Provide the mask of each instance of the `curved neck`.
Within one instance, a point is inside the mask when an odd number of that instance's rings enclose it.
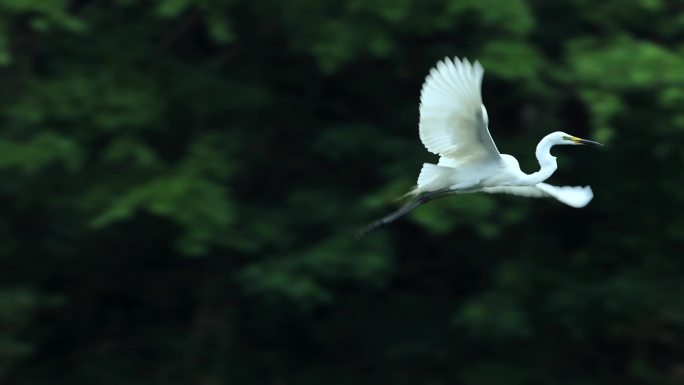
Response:
[[[526,174],[523,180],[526,184],[533,185],[542,182],[547,179],[556,171],[557,167],[556,157],[552,156],[550,152],[551,148],[556,143],[549,137],[552,135],[548,135],[542,139],[537,146],[535,154],[540,166],[540,170],[531,174]]]

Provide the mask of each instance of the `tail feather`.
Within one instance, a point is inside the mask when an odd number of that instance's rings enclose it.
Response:
[[[443,179],[449,172],[454,171],[450,168],[429,163],[424,163],[419,175],[417,182],[417,189],[422,190],[428,190]]]

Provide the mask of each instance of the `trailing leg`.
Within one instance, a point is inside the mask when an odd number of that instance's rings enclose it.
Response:
[[[453,193],[453,191],[446,189],[436,191],[423,193],[422,193],[415,197],[400,208],[384,217],[369,224],[361,228],[357,234],[358,238],[362,237],[371,231],[381,226],[389,224],[404,215],[410,212],[422,204],[434,199],[436,199]]]

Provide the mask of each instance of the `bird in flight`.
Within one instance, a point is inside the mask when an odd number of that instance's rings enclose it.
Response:
[[[580,145],[589,144],[600,145],[600,143],[580,138],[558,131],[547,135],[537,145],[535,153],[541,169],[530,174],[523,173],[516,158],[499,152],[489,132],[487,111],[482,103],[481,88],[484,71],[479,62],[470,63],[467,59],[445,58],[430,70],[421,90],[419,132],[420,139],[428,151],[440,156],[438,164],[424,163],[414,189],[406,195],[412,198],[407,204],[396,211],[362,228],[358,235],[363,235],[380,226],[388,224],[427,201],[453,194],[478,192],[491,193],[503,193],[529,197],[551,197],[567,205],[577,208],[585,207],[594,196],[590,187],[554,186],[543,182],[557,170],[556,158],[549,152],[554,145]]]

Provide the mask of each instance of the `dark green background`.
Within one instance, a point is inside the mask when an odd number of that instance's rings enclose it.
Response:
[[[684,384],[684,161],[684,2],[659,0],[439,0],[149,0],[0,0],[0,384],[257,384],[261,385],[424,384],[504,385]],[[355,242],[356,228],[389,212],[415,181],[422,163],[437,160],[419,142],[417,132],[419,89],[430,67],[446,55],[479,59],[486,70],[483,92],[498,149],[518,157],[525,172],[535,171],[534,146],[541,137],[556,130],[605,142],[605,149],[565,146],[554,150],[560,166],[550,183],[593,186],[596,199],[580,211],[553,201],[478,194],[453,197],[425,205],[392,226]]]

